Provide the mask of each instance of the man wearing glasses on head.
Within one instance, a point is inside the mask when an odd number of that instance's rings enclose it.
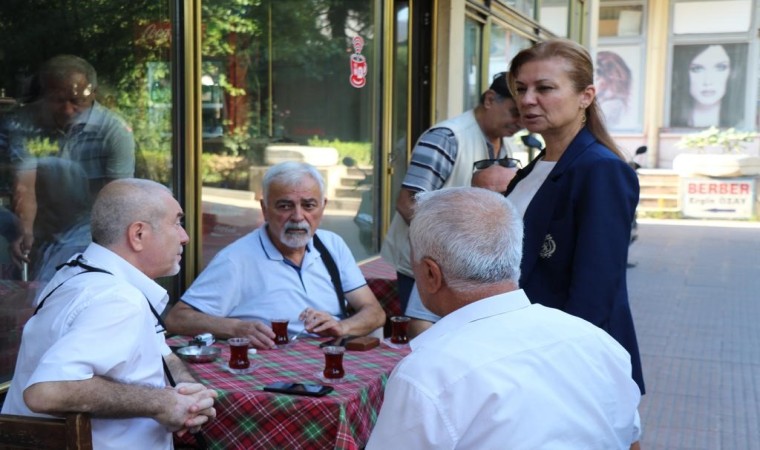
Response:
[[[482,94],[478,106],[460,115],[437,124],[422,134],[414,147],[410,163],[397,199],[396,211],[380,254],[395,266],[397,272],[399,297],[401,301],[402,310],[405,310],[414,281],[410,261],[410,249],[408,239],[408,227],[413,215],[414,198],[417,193],[437,190],[446,187],[474,185],[504,191],[515,170],[515,160],[511,159],[513,152],[505,139],[521,129],[517,107],[506,84],[507,74],[503,72],[496,75],[488,90]]]

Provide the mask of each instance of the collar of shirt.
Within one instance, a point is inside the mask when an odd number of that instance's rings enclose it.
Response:
[[[506,143],[504,137],[500,138],[500,142],[501,144],[499,152],[495,155],[494,151],[494,147],[485,134],[481,129],[482,138],[486,146],[489,159],[499,159],[511,156],[508,152]],[[474,109],[470,111],[474,116]]]
[[[69,130],[69,133],[82,132],[92,132],[96,131],[102,127],[105,117],[105,108],[95,101],[92,106],[78,115],[72,124]]]
[[[82,262],[89,265],[106,270],[140,290],[146,298],[159,313],[164,310],[168,302],[169,298],[168,294],[166,290],[135,267],[115,253],[110,250],[95,243],[91,243],[82,254],[83,259]],[[65,273],[63,280],[67,279],[72,275],[70,271],[77,273],[81,271],[81,267],[64,267],[60,272]],[[51,284],[55,282],[60,283],[58,274],[51,280]],[[79,255],[72,256],[72,259],[76,259]]]
[[[410,342],[410,346],[413,351],[435,343],[439,338],[452,331],[458,329],[465,324],[496,315],[506,313],[527,307],[531,305],[530,301],[522,289],[513,291],[482,299],[465,306],[443,317],[430,328]]]
[[[499,152],[494,157],[494,147],[488,139],[484,133],[483,138],[486,145],[489,159],[500,159],[505,158],[510,156],[507,150],[507,146],[504,138],[500,138],[501,146]]]

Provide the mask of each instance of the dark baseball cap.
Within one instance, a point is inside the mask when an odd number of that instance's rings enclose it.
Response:
[[[503,97],[509,98],[513,97],[509,90],[507,83],[508,72],[501,72],[494,75],[492,82],[489,88],[491,90]]]

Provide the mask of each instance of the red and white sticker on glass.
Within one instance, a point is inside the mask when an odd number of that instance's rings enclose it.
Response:
[[[354,52],[351,56],[350,63],[351,69],[350,84],[356,88],[361,88],[365,86],[367,73],[367,63],[365,58],[361,53],[364,43],[363,39],[359,36],[355,36],[352,41]]]

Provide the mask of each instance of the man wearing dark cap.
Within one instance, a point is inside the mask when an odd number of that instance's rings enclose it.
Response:
[[[408,237],[408,228],[411,221],[415,195],[420,192],[434,191],[444,187],[469,186],[473,183],[473,168],[477,161],[479,170],[502,171],[505,179],[514,176],[514,165],[510,159],[512,152],[504,138],[511,136],[520,129],[518,110],[506,83],[507,73],[500,73],[495,76],[489,89],[482,94],[478,106],[460,115],[436,124],[422,135],[414,147],[410,163],[397,199],[395,214],[382,247],[382,256],[396,267],[399,295],[405,311],[414,281],[411,267]]]

